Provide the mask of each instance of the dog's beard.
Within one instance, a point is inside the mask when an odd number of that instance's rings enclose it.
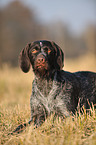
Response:
[[[36,76],[41,77],[48,77],[49,73],[49,67],[47,62],[45,63],[39,63],[41,64],[35,63],[34,66],[34,71]]]

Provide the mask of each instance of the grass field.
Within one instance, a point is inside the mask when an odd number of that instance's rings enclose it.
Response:
[[[84,109],[83,113],[78,115],[77,117],[77,113],[75,116],[71,116],[63,121],[59,118],[60,119],[53,120],[53,116],[52,116],[46,120],[44,124],[40,127],[36,129],[34,129],[33,123],[31,126],[27,127],[25,131],[18,135],[8,135],[8,133],[15,129],[19,124],[26,122],[30,119],[30,99],[32,84],[33,77],[34,77],[32,72],[31,70],[28,74],[24,74],[19,68],[13,68],[6,66],[8,65],[3,65],[3,66],[0,70],[0,144],[9,145],[96,145],[96,113],[94,109],[94,105],[90,110],[91,112],[91,116],[90,114],[86,114],[86,110]],[[65,66],[65,70],[71,71],[84,70],[96,71],[96,68],[95,63],[89,62],[87,60],[88,64],[89,65],[84,65],[84,60],[80,63],[79,59],[76,63],[75,59],[74,61],[68,60]]]

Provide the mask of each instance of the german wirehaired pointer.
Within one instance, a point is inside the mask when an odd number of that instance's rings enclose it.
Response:
[[[31,64],[35,74],[35,78],[33,82],[32,89],[32,94],[30,98],[31,114],[31,120],[27,123],[30,124],[30,122],[34,121],[34,123],[37,127],[43,123],[47,117],[51,115],[51,114],[55,114],[56,116],[65,117],[69,116],[71,112],[72,113],[74,114],[77,108],[79,102],[81,108],[84,105],[87,110],[89,107],[89,102],[91,105],[91,103],[95,104],[96,102],[96,73],[85,71],[78,72],[74,73],[67,72],[63,70],[62,70],[64,58],[64,54],[61,48],[55,43],[51,41],[40,40],[42,41],[37,41],[30,43],[21,51],[19,59],[21,70],[26,73],[29,71]],[[26,123],[22,125],[18,126],[14,132],[20,132],[25,125],[26,127]]]

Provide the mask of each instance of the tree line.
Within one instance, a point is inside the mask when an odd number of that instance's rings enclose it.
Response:
[[[96,27],[95,25],[91,25],[86,28],[82,34],[77,36],[71,33],[68,27],[68,26],[61,22],[52,22],[49,24],[43,24],[39,21],[37,16],[35,14],[34,10],[32,11],[22,3],[19,1],[16,1],[12,2],[4,8],[0,9],[0,64],[4,62],[12,64],[13,66],[17,66],[18,64],[18,56],[22,48],[29,42],[31,42],[37,40],[46,40],[46,39],[55,41],[63,50],[66,56],[67,57],[71,58],[86,54],[87,53],[93,53],[95,57],[96,55]]]

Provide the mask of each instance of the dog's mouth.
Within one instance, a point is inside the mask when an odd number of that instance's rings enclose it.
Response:
[[[38,66],[37,64],[35,68],[38,69],[43,70],[41,69],[46,69],[47,71],[47,66],[44,64],[39,64]]]
[[[49,69],[48,64],[49,63],[46,62],[42,63],[35,63],[34,68],[35,73],[36,75],[41,77],[42,76],[46,76],[48,72]]]

